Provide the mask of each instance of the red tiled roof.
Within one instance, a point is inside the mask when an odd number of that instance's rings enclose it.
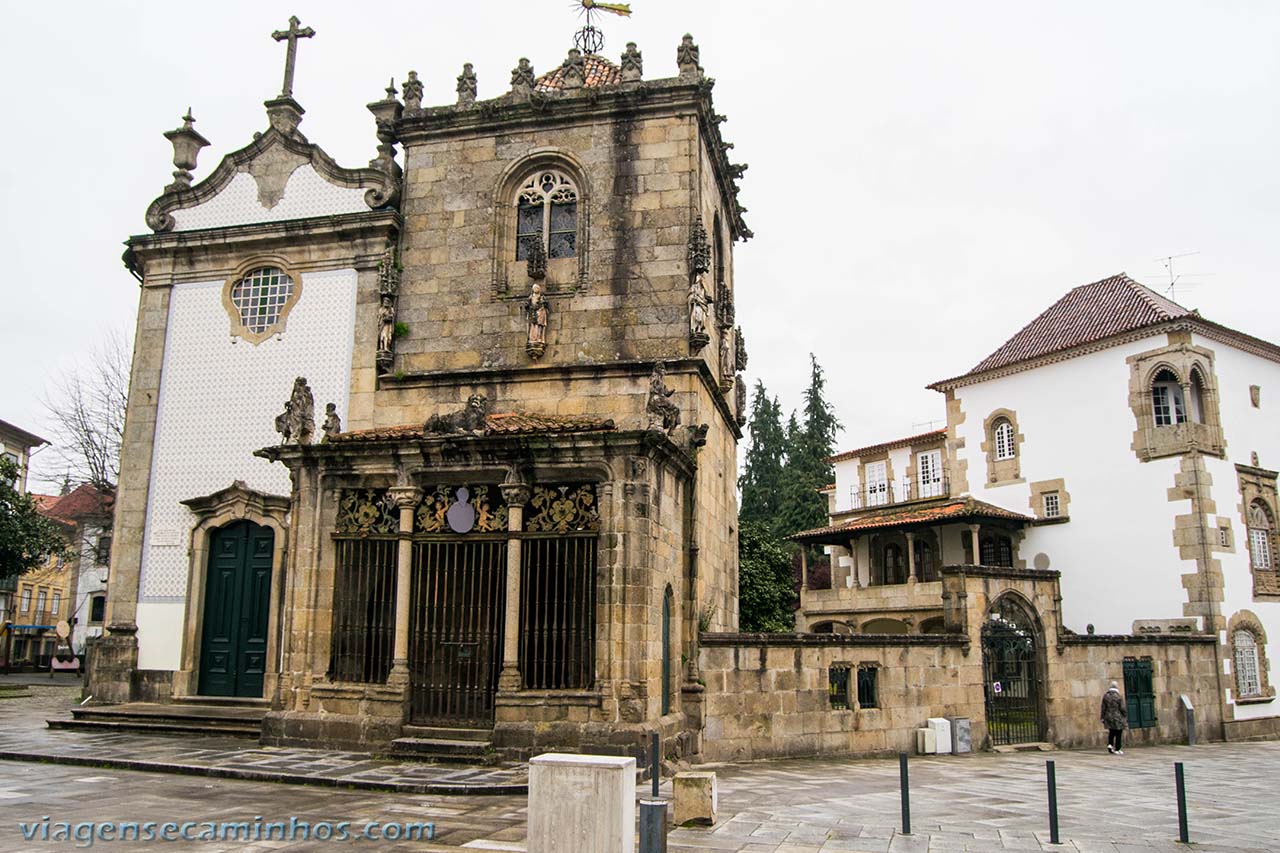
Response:
[[[61,521],[71,523],[90,516],[106,515],[111,513],[114,500],[113,494],[87,483],[78,487],[66,495],[58,496],[33,494],[39,512],[48,517]]]
[[[873,452],[909,446],[945,437],[946,429],[944,428],[878,444],[870,445],[843,452],[828,458],[826,462],[837,462],[861,456]]]
[[[916,524],[937,524],[968,518],[990,518],[1027,523],[1034,519],[970,497],[940,503],[924,504],[886,508],[863,514],[838,524],[797,533],[787,538],[797,540],[819,540],[839,535],[868,530],[899,527]]]
[[[579,415],[551,415],[513,412],[509,413],[491,413],[486,418],[485,435],[497,435],[604,431],[616,429],[613,420]],[[331,442],[359,442],[421,438],[427,436],[422,424],[372,428],[345,432],[334,437]]]
[[[619,84],[622,80],[620,68],[602,57],[594,54],[584,55],[585,70],[585,81],[584,86],[588,88]],[[562,90],[565,67],[561,66],[536,79],[535,90],[543,93]]]
[[[1180,306],[1132,279],[1123,272],[1102,280],[1074,288],[965,374],[937,382],[928,387],[936,389],[957,379],[1025,361],[1126,332],[1184,317],[1198,317],[1197,313]]]

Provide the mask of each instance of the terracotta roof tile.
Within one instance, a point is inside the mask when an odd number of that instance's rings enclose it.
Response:
[[[588,88],[619,84],[622,80],[620,68],[597,54],[586,54],[584,60],[586,73],[584,86]],[[565,69],[563,65],[536,79],[535,90],[544,93],[562,90]]]
[[[111,513],[115,496],[109,491],[101,490],[87,483],[62,496],[32,494],[39,512],[43,515],[61,521],[71,523],[90,516],[107,515]]]
[[[604,431],[616,429],[613,420],[586,416],[537,414],[512,412],[508,413],[494,413],[487,415],[484,435],[498,435]],[[383,427],[343,432],[333,438],[330,442],[363,442],[422,438],[427,437],[422,424]]]
[[[886,508],[863,514],[838,524],[797,533],[787,538],[798,540],[808,540],[828,538],[834,535],[917,524],[935,524],[969,518],[990,518],[1027,523],[1032,522],[1033,518],[969,497],[939,503],[921,504]]]
[[[869,453],[909,446],[945,437],[946,429],[944,428],[878,444],[870,445],[843,452],[828,458],[826,462],[837,462],[861,456]]]

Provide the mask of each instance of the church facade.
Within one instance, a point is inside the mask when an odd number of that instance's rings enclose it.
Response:
[[[173,132],[175,179],[146,212],[150,233],[130,238],[125,260],[142,285],[115,529],[106,631],[91,666],[91,692],[103,702],[234,700],[264,708],[263,742],[383,748],[395,741],[469,741],[517,754],[549,747],[628,751],[656,730],[676,753],[694,748],[698,631],[733,631],[737,620],[736,449],[743,420],[745,347],[734,317],[733,244],[750,236],[736,198],[743,167],[730,164],[696,45],[689,36],[677,47],[676,76],[647,80],[635,44],[616,63],[577,49],[545,75],[521,58],[503,96],[481,101],[471,65],[457,78],[457,103],[427,107],[415,72],[372,104],[378,153],[366,168],[342,168],[298,130],[304,112],[292,95],[294,50],[311,32],[294,21],[276,37],[290,44],[284,91],[266,104],[269,127],[196,184],[191,173],[204,140],[189,113]]]

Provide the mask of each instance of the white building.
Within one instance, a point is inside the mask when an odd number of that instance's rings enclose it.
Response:
[[[856,633],[925,633],[943,630],[942,566],[974,564],[1060,573],[1062,630],[1079,634],[1214,634],[1218,637],[1223,722],[1254,720],[1247,734],[1280,733],[1280,719],[1268,662],[1280,649],[1280,575],[1277,571],[1277,471],[1280,461],[1280,429],[1265,396],[1280,391],[1280,347],[1205,319],[1122,275],[1074,288],[969,372],[930,385],[945,396],[946,429],[849,451],[834,457],[836,482],[828,491],[832,525],[797,538],[828,545],[832,560],[830,589],[803,589],[798,629]]]

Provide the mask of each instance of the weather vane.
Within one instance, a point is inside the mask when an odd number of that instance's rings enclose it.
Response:
[[[585,15],[585,25],[574,36],[575,47],[585,54],[597,54],[604,47],[604,33],[594,25],[593,15],[601,11],[629,18],[631,14],[630,4],[618,3],[604,3],[593,0],[579,0],[574,5],[579,8],[579,16]]]

